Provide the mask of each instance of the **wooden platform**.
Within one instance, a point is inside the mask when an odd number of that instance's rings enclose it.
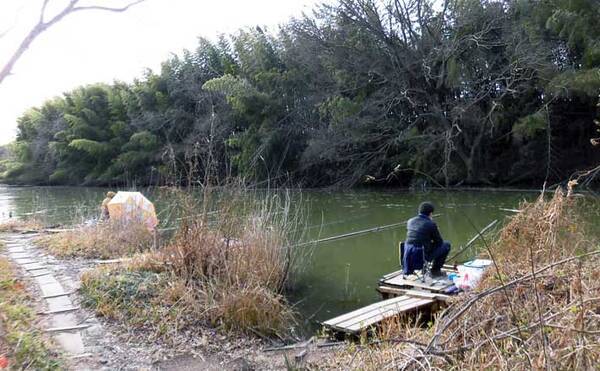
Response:
[[[380,289],[384,287],[404,289],[415,289],[424,290],[437,293],[441,293],[453,286],[453,282],[447,278],[441,279],[433,279],[427,275],[424,280],[421,276],[412,275],[405,277],[402,275],[402,271],[397,271],[384,276],[379,282],[379,286],[378,291],[382,292]],[[449,269],[445,269],[447,274],[453,271]]]
[[[407,294],[378,302],[334,318],[323,323],[323,326],[336,332],[357,335],[377,324],[387,319],[424,307],[431,306],[438,299],[414,296]]]
[[[433,279],[426,276],[424,281],[422,277],[413,275],[404,277],[401,270],[385,275],[380,279],[377,290],[384,300],[339,316],[324,322],[323,326],[334,333],[339,334],[357,335],[375,326],[382,321],[407,313],[425,310],[433,312],[446,305],[446,301],[451,297],[443,293],[454,285],[451,280],[445,279]],[[453,266],[445,266],[443,270],[447,273],[457,272]]]

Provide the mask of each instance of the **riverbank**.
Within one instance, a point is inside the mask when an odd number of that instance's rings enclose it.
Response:
[[[32,339],[16,348],[17,352],[5,350],[13,367],[32,365],[36,369],[66,368],[71,369],[86,368],[107,370],[118,369],[128,370],[151,369],[160,370],[178,367],[213,370],[230,369],[284,369],[287,355],[292,361],[297,350],[264,353],[263,349],[274,346],[272,342],[253,336],[244,336],[223,332],[203,326],[184,329],[175,329],[168,338],[158,337],[151,327],[129,327],[126,322],[99,316],[95,311],[80,305],[68,313],[81,328],[64,332],[81,336],[81,349],[74,350],[72,343],[62,344],[65,340],[51,342],[42,337],[42,329],[51,326],[54,317],[65,314],[39,314],[49,311],[48,303],[44,302],[42,287],[35,282],[43,272],[36,270],[28,270],[28,264],[35,263],[48,269],[48,275],[56,277],[64,291],[73,303],[83,303],[87,297],[80,291],[82,275],[109,264],[96,259],[60,259],[48,254],[36,244],[37,234],[4,234],[0,238],[11,241],[12,249],[20,254],[26,253],[32,262],[26,261],[21,266],[7,251],[0,254],[0,272],[3,284],[9,280],[6,275],[14,271],[7,264],[15,264],[16,275],[23,277],[17,281],[19,289],[31,293],[27,295],[31,310],[25,311],[28,322],[40,324],[35,331],[27,330]],[[0,314],[15,313],[14,309],[6,307],[14,301],[10,300],[0,306]],[[58,354],[62,355],[63,362],[58,362]],[[17,340],[23,336],[10,335]]]

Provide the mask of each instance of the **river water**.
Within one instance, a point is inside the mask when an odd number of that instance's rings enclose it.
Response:
[[[315,240],[379,226],[402,222],[415,215],[418,204],[423,201],[432,201],[441,215],[435,218],[443,237],[451,242],[455,251],[476,234],[476,228],[481,229],[495,219],[503,221],[512,213],[503,209],[517,209],[522,201],[536,199],[538,192],[455,191],[451,192],[357,191],[303,191],[301,196],[294,197],[307,214],[307,227],[303,236],[307,240]],[[297,284],[290,298],[306,323],[304,327],[315,328],[316,323],[378,300],[377,281],[382,275],[398,269],[398,242],[405,238],[405,226],[399,227],[304,247],[310,254],[305,261],[305,268],[297,280]],[[98,213],[98,207],[107,189],[100,188],[52,187],[0,187],[0,219],[37,215],[44,218],[47,223],[67,224],[80,222]],[[155,203],[160,217],[168,202],[151,191],[147,194]],[[476,247],[457,258],[462,261],[476,255]],[[598,208],[593,208],[593,220],[600,220]]]

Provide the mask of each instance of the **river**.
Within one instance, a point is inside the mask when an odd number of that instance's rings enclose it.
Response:
[[[513,213],[501,209],[516,209],[522,201],[536,199],[538,192],[454,191],[450,192],[360,191],[302,191],[302,197],[295,196],[307,214],[305,240],[314,240],[403,221],[415,215],[418,204],[426,199],[436,204],[437,222],[444,239],[451,241],[454,251],[476,234],[476,228],[482,228],[495,219],[502,221]],[[315,328],[316,323],[375,301],[379,298],[375,290],[378,280],[382,275],[398,269],[398,242],[405,237],[405,226],[319,244],[309,247],[311,253],[305,262],[305,267],[290,298],[305,321],[304,328]],[[37,215],[41,217],[48,223],[67,224],[80,222],[96,214],[106,189],[75,187],[10,187],[0,186],[0,219]],[[155,203],[160,217],[168,201],[151,191],[147,194]],[[457,258],[463,261],[476,254],[476,248]],[[596,221],[600,220],[598,208],[594,206],[592,218]]]

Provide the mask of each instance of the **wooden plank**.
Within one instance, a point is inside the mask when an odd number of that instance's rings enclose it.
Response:
[[[109,264],[126,262],[131,260],[131,258],[116,258],[118,259],[99,260],[93,260],[92,262],[95,264]]]
[[[395,316],[401,313],[410,311],[427,305],[430,305],[435,301],[431,299],[417,299],[417,301],[399,308],[393,308],[389,309],[385,312],[381,313],[366,320],[348,327],[349,330],[353,332],[357,332],[367,328],[377,323],[387,319]]]
[[[51,295],[47,295],[41,297],[44,299],[47,299],[59,297],[65,296],[69,296],[73,294],[75,292],[71,291],[69,292],[65,292]]]
[[[76,231],[76,229],[72,228],[49,228],[42,230],[47,233],[56,233],[69,232]]]
[[[339,316],[322,323],[325,325],[334,325],[338,323],[370,311],[379,308],[383,305],[390,303],[397,303],[406,300],[411,299],[407,297],[398,297],[383,301],[374,303],[356,310]]]
[[[49,328],[43,331],[47,332],[64,332],[78,330],[84,329],[90,327],[90,325],[74,325],[76,326],[62,327]]]
[[[407,299],[397,303],[396,302],[387,304],[362,314],[337,323],[336,326],[343,328],[348,328],[355,324],[363,322],[373,317],[375,317],[390,310],[398,311],[401,307],[402,308],[409,306],[418,301],[423,299],[407,297]]]
[[[400,275],[404,272],[401,270],[397,270],[399,271],[392,272],[383,276],[381,280],[387,280]]]
[[[366,313],[374,309],[381,307],[383,302],[377,302],[361,308],[360,308],[348,313],[339,316],[324,322],[323,324],[328,325],[332,325],[348,319],[361,314]],[[408,300],[408,298],[393,298],[389,301],[399,302],[404,300]]]
[[[399,296],[402,295],[413,297],[433,299],[444,301],[450,300],[450,296],[442,294],[429,292],[427,291],[417,290],[403,289],[394,287],[386,286],[380,286],[376,289],[382,293],[387,293],[397,295]]]
[[[39,315],[47,315],[63,313],[79,310],[81,308],[79,307],[64,307],[66,308],[62,308],[55,310],[48,311],[38,312]]]
[[[52,272],[49,271],[47,272],[37,274],[33,274],[29,277],[35,278],[45,276],[52,275]]]

